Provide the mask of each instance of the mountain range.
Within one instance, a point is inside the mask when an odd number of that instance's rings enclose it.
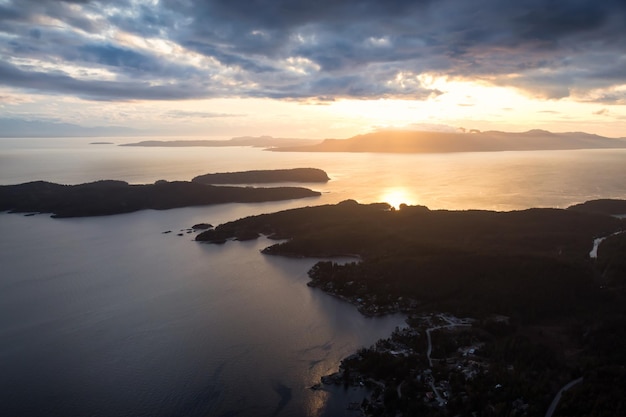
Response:
[[[492,131],[464,133],[458,132],[431,132],[398,130],[382,131],[359,135],[346,139],[327,139],[318,144],[307,146],[278,147],[270,150],[282,152],[362,152],[385,153],[436,153],[545,150],[603,149],[612,148],[626,148],[626,138],[615,139],[581,132],[557,133],[536,129],[520,133],[515,133]]]

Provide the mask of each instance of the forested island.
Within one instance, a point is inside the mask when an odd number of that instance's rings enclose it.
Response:
[[[199,176],[192,179],[192,182],[207,184],[248,184],[271,183],[289,182],[308,183],[324,183],[330,180],[327,174],[323,170],[314,168],[296,168],[292,169],[256,170],[239,172],[217,173],[212,173]]]
[[[408,327],[345,359],[336,374],[323,378],[323,383],[368,386],[372,395],[362,403],[349,405],[369,415],[383,416],[408,415],[483,415],[528,416],[545,415],[557,391],[570,382],[552,416],[590,416],[623,415],[626,405],[626,244],[625,221],[615,216],[626,214],[626,201],[601,200],[561,209],[533,209],[507,212],[430,210],[422,206],[402,206],[398,211],[385,204],[362,205],[352,201],[249,217],[224,224],[196,236],[197,241],[220,243],[229,239],[250,240],[262,234],[281,241],[263,250],[266,254],[299,257],[355,256],[355,262],[343,264],[321,260],[309,271],[310,285],[351,302],[367,316],[401,311],[409,316]]]
[[[319,192],[300,187],[283,187],[261,188],[225,186],[216,186],[197,182],[177,181],[170,182],[161,180],[153,184],[132,185],[122,181],[104,180],[80,185],[63,185],[42,181],[38,181],[15,185],[0,186],[0,211],[8,211],[26,213],[52,213],[54,217],[74,217],[97,216],[127,213],[145,209],[153,209],[160,210],[193,206],[230,203],[250,203],[296,199],[321,196]]]

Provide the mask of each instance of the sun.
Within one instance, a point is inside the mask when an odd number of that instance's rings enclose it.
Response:
[[[391,189],[387,189],[381,196],[381,201],[385,202],[391,205],[394,209],[399,209],[402,204],[413,205],[414,203],[412,195],[403,188],[393,188]]]

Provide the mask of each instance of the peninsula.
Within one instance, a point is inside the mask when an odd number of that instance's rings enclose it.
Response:
[[[193,206],[232,203],[251,203],[317,197],[320,193],[306,188],[296,187],[283,187],[263,188],[216,186],[194,182],[177,181],[171,182],[160,180],[154,184],[132,185],[122,181],[105,180],[78,185],[63,185],[42,181],[13,185],[0,186],[0,211],[7,211],[27,213],[52,213],[54,217],[79,217],[108,215],[132,212],[145,209],[153,209],[160,210]]]
[[[275,148],[270,150],[281,152],[361,152],[384,153],[436,153],[469,152],[519,151],[542,150],[561,150],[626,148],[626,138],[614,139],[581,132],[561,133],[553,133],[548,131],[536,129],[521,133],[514,133],[494,131],[481,132],[477,131],[467,132],[433,132],[396,130],[382,131],[360,135],[347,139],[326,139],[322,143],[305,146],[288,146]]]
[[[217,243],[230,239],[251,240],[262,234],[283,241],[265,248],[264,254],[297,257],[355,256],[355,263],[317,262],[309,272],[311,286],[353,303],[366,316],[402,312],[408,315],[407,328],[397,330],[390,337],[343,360],[337,373],[322,378],[322,383],[368,386],[373,394],[361,403],[348,405],[372,416],[421,415],[427,416],[476,415],[538,416],[551,409],[554,416],[619,415],[626,393],[626,310],[626,222],[614,215],[623,215],[626,202],[591,202],[566,209],[531,209],[511,212],[430,210],[422,206],[402,206],[398,211],[384,203],[363,205],[350,200],[338,204],[296,209],[239,219],[199,234],[195,240]],[[562,395],[556,412],[550,405],[560,391]]]

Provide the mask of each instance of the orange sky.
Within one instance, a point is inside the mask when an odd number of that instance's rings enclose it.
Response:
[[[416,1],[351,0],[322,2],[224,0],[124,0],[113,2],[46,0],[0,0],[0,130],[8,131],[8,125],[37,121],[44,135],[63,130],[60,122],[85,127],[123,127],[131,134],[226,138],[243,135],[265,135],[311,138],[344,138],[382,128],[445,129],[582,131],[613,137],[626,137],[626,32],[623,27],[626,11],[624,2],[577,1],[555,0],[549,3],[533,0],[468,2],[464,0]]]

